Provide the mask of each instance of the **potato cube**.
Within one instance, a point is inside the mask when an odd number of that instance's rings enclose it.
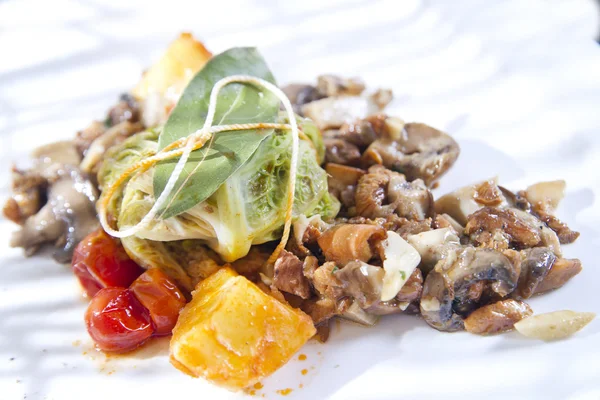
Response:
[[[239,389],[253,385],[285,364],[316,332],[310,317],[301,311],[293,308],[264,293],[254,284],[228,267],[224,267],[197,285],[192,300],[182,311],[173,332],[170,348],[171,363],[184,372],[195,377],[203,377],[216,384],[231,389]]]
[[[212,56],[212,55],[204,46],[201,42],[195,40],[190,33],[183,33],[173,42],[172,42],[160,60],[147,70],[138,84],[133,90],[134,96],[140,100],[146,99],[148,95],[154,93],[164,96],[166,95],[178,97],[194,75],[201,69]]]

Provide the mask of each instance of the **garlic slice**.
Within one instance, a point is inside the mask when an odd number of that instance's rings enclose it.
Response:
[[[563,339],[579,331],[592,321],[595,317],[595,313],[587,312],[577,312],[569,310],[561,310],[532,316],[517,322],[514,326],[517,331],[525,336],[546,341]]]
[[[382,242],[385,258],[383,262],[383,267],[385,272],[381,296],[381,301],[387,301],[393,299],[399,292],[421,261],[421,257],[415,248],[413,247],[399,235],[392,231],[388,231],[386,240]]]

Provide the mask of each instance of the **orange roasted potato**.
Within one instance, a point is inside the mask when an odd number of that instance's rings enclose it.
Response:
[[[144,100],[151,94],[157,94],[161,96],[174,97],[178,97],[182,92],[192,78],[206,63],[213,56],[202,43],[194,39],[190,33],[182,33],[176,40],[172,42],[160,60],[150,67],[144,74],[141,80],[131,93],[139,100]]]
[[[216,384],[233,390],[245,388],[258,382],[285,364],[316,332],[310,317],[301,311],[293,308],[264,293],[253,283],[226,266],[198,284],[191,300],[182,311],[174,330],[170,345],[170,360],[175,367],[194,377],[203,377]]]

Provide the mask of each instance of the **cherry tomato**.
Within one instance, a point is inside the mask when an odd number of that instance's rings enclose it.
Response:
[[[138,347],[154,334],[154,326],[148,310],[144,307],[129,289],[112,287],[113,288],[104,288],[97,292],[90,302],[85,315],[85,321],[88,332],[100,350],[110,352],[125,352],[130,351]]]
[[[142,305],[148,309],[156,328],[155,335],[165,335],[170,334],[177,321],[180,310],[185,306],[186,302],[184,295],[170,279],[167,275],[163,273],[160,269],[153,268],[148,270],[138,277],[132,284],[130,288]]]
[[[122,246],[118,240],[109,236],[104,230],[100,229],[89,235],[81,241],[75,249],[72,261],[72,266],[74,273],[78,278],[88,297],[92,297],[101,289],[107,287],[128,287],[144,270],[130,259]]]

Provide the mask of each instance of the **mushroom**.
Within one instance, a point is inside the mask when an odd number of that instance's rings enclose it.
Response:
[[[333,163],[346,165],[359,166],[361,154],[359,148],[355,145],[347,141],[337,138],[324,138],[323,142],[325,146],[325,161],[328,163]]]
[[[14,232],[10,243],[12,247],[24,247],[27,255],[34,254],[42,244],[53,242],[60,248],[55,251],[53,255],[58,262],[69,262],[75,247],[81,240],[99,226],[94,205],[97,195],[93,185],[76,170],[72,171],[51,184],[48,194],[48,201],[37,214],[27,218],[21,230]]]
[[[344,207],[348,209],[355,206],[355,191],[360,178],[365,175],[365,171],[361,169],[349,166],[332,163],[328,163],[325,168],[328,175],[328,187],[331,194],[340,200]]]
[[[423,220],[433,212],[433,197],[421,179],[408,183],[404,175],[389,170],[382,166],[376,165],[369,168],[368,173],[360,178],[357,186],[355,195],[356,213],[361,216],[369,218],[385,217],[394,214],[412,220]]]
[[[438,229],[447,228],[451,230],[458,236],[462,236],[464,232],[464,227],[461,225],[453,218],[447,214],[436,214],[433,220],[432,225],[433,229]]]
[[[133,123],[127,120],[112,127],[95,139],[92,142],[86,152],[83,160],[81,161],[80,168],[83,172],[90,173],[95,173],[103,159],[107,149],[121,142],[133,134],[143,130],[143,125],[140,123]]]
[[[323,97],[317,92],[315,87],[311,85],[303,84],[288,84],[282,88],[283,91],[288,98],[292,104],[295,112],[299,114],[303,114],[301,112],[302,106],[313,101],[314,101],[319,99]]]
[[[529,186],[525,191],[521,191],[515,194],[507,189],[500,186],[502,192],[508,200],[510,206],[533,215],[545,224],[543,225],[556,234],[556,238],[546,229],[543,233],[547,241],[560,253],[560,248],[559,244],[568,244],[573,242],[580,236],[579,232],[571,230],[568,226],[553,214],[560,201],[564,197],[565,181],[553,181],[551,182],[542,182]]]
[[[562,252],[559,239],[556,233],[551,229],[542,221],[535,215],[518,209],[512,209],[512,212],[519,218],[526,222],[532,227],[538,227],[539,229],[541,241],[540,246],[548,247],[556,256],[560,257],[562,256]]]
[[[511,299],[505,299],[492,304],[486,305],[474,311],[464,320],[465,330],[471,333],[486,335],[487,334],[494,334],[508,331],[514,329],[514,324],[523,319],[533,314],[532,310],[526,303]]]
[[[389,169],[403,173],[409,180],[422,179],[428,187],[445,173],[455,163],[460,151],[459,146],[450,136],[443,132],[424,124],[416,123],[409,123],[399,132],[392,131],[393,134],[374,141],[364,153],[362,160],[365,165],[382,164]]]
[[[358,261],[351,261],[342,268],[334,273],[337,279],[342,283],[343,293],[344,295],[352,297],[361,308],[366,309],[370,307],[381,300],[381,293],[385,272],[382,268]]]
[[[135,98],[130,93],[123,93],[120,97],[118,102],[108,111],[107,121],[110,127],[126,121],[134,123],[140,121],[140,106]]]
[[[565,180],[556,180],[558,181],[542,182],[529,186],[522,194],[531,204],[532,212],[553,231],[557,234],[558,239],[561,244],[566,244],[574,242],[579,236],[579,232],[571,230],[568,226],[555,216],[554,213],[560,202],[564,198],[566,185]]]
[[[354,298],[354,303],[363,309],[369,314],[374,315],[385,315],[399,313],[403,312],[411,302],[417,301],[420,297],[422,289],[423,279],[420,272],[417,268],[409,278],[395,298],[385,301],[381,300],[384,276],[384,269],[379,267],[360,262],[354,261],[349,263],[343,268],[335,272],[336,278],[342,283],[343,291],[343,295]]]
[[[535,293],[539,284],[543,282],[551,269],[557,258],[555,254],[550,249],[542,247],[537,247],[524,251],[525,257],[521,264],[521,270],[517,288],[513,296],[519,299],[528,299]]]
[[[378,322],[379,318],[377,314],[369,313],[364,310],[354,301],[340,316],[345,319],[352,321],[365,326],[373,326]]]
[[[325,168],[326,172],[329,174],[331,178],[345,186],[356,186],[358,183],[360,178],[365,175],[365,171],[361,169],[339,164],[332,163],[328,163]]]
[[[517,284],[518,272],[510,260],[500,252],[488,249],[478,249],[471,247],[466,247],[449,253],[446,257],[438,262],[435,267],[427,276],[424,283],[420,306],[422,315],[428,324],[436,329],[443,331],[455,331],[463,329],[464,325],[461,315],[473,310],[474,301],[469,298],[469,291],[472,285],[478,282],[485,281],[489,286],[490,290],[502,297],[506,296],[514,290]]]
[[[21,170],[13,166],[12,171],[12,195],[7,200],[3,208],[3,213],[6,218],[20,225],[24,223],[27,218],[37,213],[42,206],[43,195],[46,189],[47,181],[39,173],[25,170]]]
[[[343,125],[334,134],[336,138],[341,139],[354,145],[363,150],[376,140],[383,137],[395,137],[404,130],[405,123],[402,119],[395,117],[389,117],[381,112]]]
[[[31,209],[26,214],[19,209],[22,226],[21,230],[13,233],[10,243],[12,247],[24,247],[26,255],[34,254],[44,243],[54,243],[58,248],[54,254],[54,258],[61,262],[69,262],[74,248],[80,240],[99,226],[94,206],[97,196],[96,189],[85,175],[81,174],[77,167],[81,159],[74,143],[69,141],[61,141],[40,146],[33,151],[34,163],[33,167],[25,171],[21,171],[18,184],[31,189],[39,191],[38,198],[32,198]]]
[[[534,291],[534,294],[543,293],[558,288],[562,286],[573,277],[581,272],[582,268],[581,261],[577,259],[569,259],[559,258],[554,263],[543,280],[539,282]]]
[[[345,265],[349,262],[355,260],[367,262],[377,254],[375,247],[377,243],[386,238],[386,232],[382,227],[377,225],[357,224],[340,224],[322,233],[317,241],[323,253],[328,261],[332,261],[340,265]]]
[[[535,224],[531,222],[529,217],[524,218],[527,214],[515,209],[503,209],[491,207],[484,207],[470,215],[466,225],[464,233],[470,236],[470,240],[479,246],[484,246],[497,249],[505,249],[509,246],[519,248],[527,248],[536,246],[541,243],[540,223]]]
[[[303,299],[308,299],[311,295],[309,283],[303,273],[303,269],[304,263],[295,255],[283,249],[275,263],[274,270],[273,283],[275,287],[282,291],[296,295]]]

